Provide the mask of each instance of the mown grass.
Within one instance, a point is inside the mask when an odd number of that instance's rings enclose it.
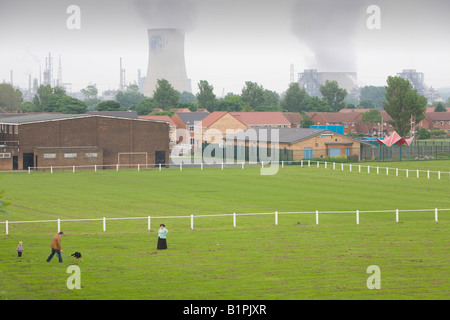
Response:
[[[448,299],[450,291],[448,279],[449,259],[450,211],[441,211],[436,224],[433,212],[400,212],[400,223],[395,223],[395,213],[361,213],[359,226],[355,222],[355,210],[374,210],[450,208],[450,182],[448,178],[415,178],[353,171],[312,167],[286,166],[273,176],[261,176],[258,167],[234,168],[220,168],[149,171],[56,172],[10,173],[1,174],[0,189],[5,191],[3,198],[11,203],[1,221],[16,221],[94,218],[142,217],[144,219],[107,221],[106,232],[102,232],[102,221],[78,221],[62,222],[64,253],[83,252],[84,261],[80,263],[82,290],[68,290],[66,268],[75,261],[65,258],[62,265],[56,259],[46,264],[51,237],[56,233],[56,222],[10,224],[8,237],[0,229],[0,299],[34,299],[39,300],[80,299],[253,299]],[[378,265],[381,270],[381,290],[369,290],[366,285],[369,265]],[[309,212],[316,211],[351,211],[351,213],[322,213],[316,226],[314,214],[279,214],[278,225],[274,224],[274,215],[238,215],[242,213]],[[168,238],[169,250],[156,251],[157,227],[163,221],[170,231]],[[426,169],[426,165],[435,165],[444,171],[449,162],[423,162],[424,168],[410,162],[410,169]],[[23,241],[25,250],[22,260],[17,259],[15,249],[19,240]],[[233,214],[238,213],[236,229],[231,216],[199,217],[203,215]],[[195,215],[194,230],[190,229],[190,214]],[[151,216],[152,230],[147,230],[147,216]]]

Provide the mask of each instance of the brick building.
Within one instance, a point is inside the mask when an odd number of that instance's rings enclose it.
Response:
[[[99,165],[98,166],[133,164],[147,165],[149,164],[168,163],[169,157],[169,123],[164,121],[123,118],[93,114],[66,115],[58,114],[36,114],[23,116],[0,119],[0,170],[25,170],[31,167]]]

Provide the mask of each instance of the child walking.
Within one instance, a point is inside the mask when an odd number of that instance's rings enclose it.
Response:
[[[21,241],[20,241],[17,247],[18,257],[19,258],[23,257],[22,256],[23,248],[22,244],[24,243]]]

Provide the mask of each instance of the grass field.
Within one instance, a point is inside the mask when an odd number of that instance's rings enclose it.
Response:
[[[7,209],[9,216],[0,215],[0,221],[17,221],[95,218],[151,217],[152,229],[148,232],[146,219],[108,221],[104,233],[101,221],[72,221],[60,223],[65,235],[62,242],[65,255],[81,251],[85,261],[77,263],[81,271],[81,290],[69,290],[66,285],[68,266],[75,263],[66,257],[63,264],[58,263],[56,257],[49,263],[44,262],[50,252],[49,243],[57,230],[56,222],[38,223],[10,223],[8,237],[4,232],[4,224],[0,224],[0,299],[22,300],[90,299],[94,300],[117,299],[185,300],[214,299],[276,300],[323,299],[450,299],[449,273],[450,211],[441,211],[436,224],[433,212],[402,212],[398,224],[393,213],[361,213],[360,224],[356,226],[354,213],[323,213],[317,226],[314,214],[280,214],[277,226],[274,222],[274,215],[238,215],[235,228],[231,216],[197,217],[203,215],[280,212],[401,210],[443,208],[450,209],[450,180],[448,176],[432,179],[352,172],[312,167],[286,166],[274,176],[261,176],[259,167],[227,168],[168,170],[77,172],[60,172],[6,173],[0,174],[0,190],[4,191],[3,199],[11,203]],[[450,172],[450,161],[393,163],[392,167]],[[367,267],[378,265],[381,271],[381,290],[368,290],[366,283],[368,278]],[[156,251],[157,228],[162,221],[169,230],[167,251]],[[24,252],[21,260],[17,259],[16,245],[23,240]],[[196,215],[193,231],[188,218],[157,218],[162,217],[184,217]],[[380,163],[383,168],[391,164]]]

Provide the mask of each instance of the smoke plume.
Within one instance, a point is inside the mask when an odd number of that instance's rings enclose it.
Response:
[[[147,28],[170,28],[181,29],[185,31],[191,31],[195,26],[195,17],[196,9],[194,3],[189,0],[134,0],[134,2],[137,12],[145,24]]]
[[[360,2],[352,0],[329,0],[325,1],[309,0],[300,0],[294,5],[292,31],[299,39],[303,43],[314,53],[314,58],[310,66],[327,72],[336,71],[356,71],[356,59],[354,47],[354,37],[364,11],[364,9]]]

